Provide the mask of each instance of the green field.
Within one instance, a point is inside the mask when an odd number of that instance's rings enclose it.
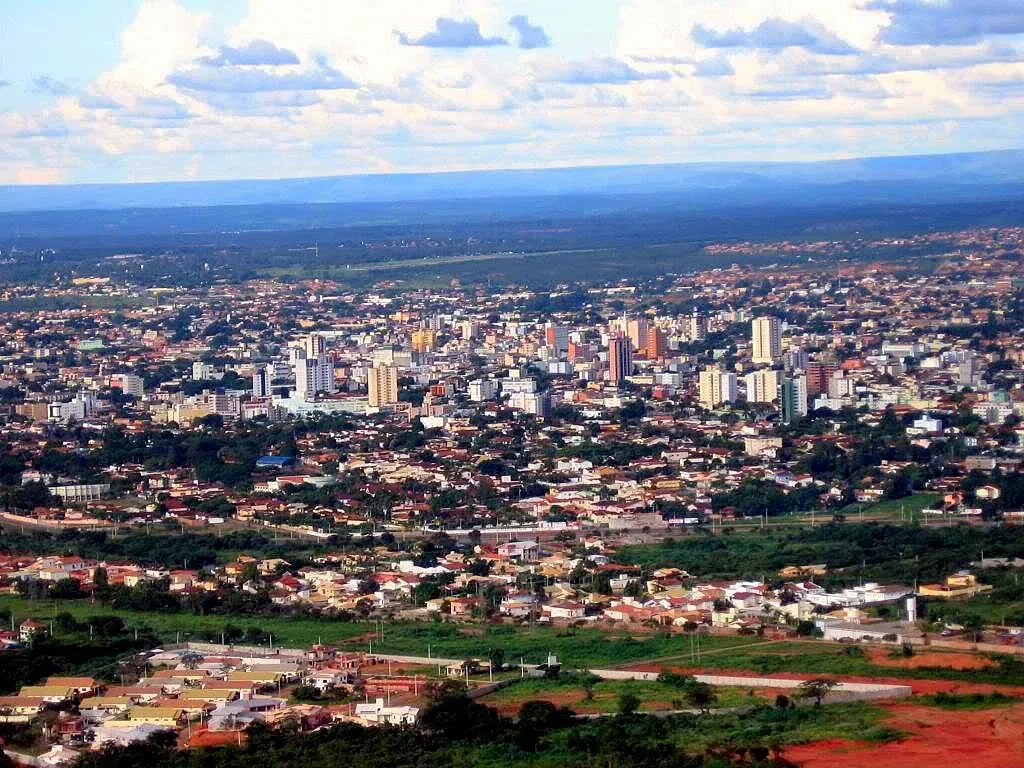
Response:
[[[923,522],[922,510],[932,507],[942,498],[939,494],[929,493],[920,493],[901,499],[887,500],[872,505],[851,504],[839,510],[839,514],[845,515],[848,521],[858,522],[862,514],[865,521],[886,522],[893,524]]]
[[[506,663],[518,663],[521,657],[527,663],[543,663],[550,652],[555,654],[564,666],[575,668],[626,665],[641,661],[689,654],[689,639],[683,636],[597,629],[562,630],[549,627],[532,628],[508,625],[478,625],[462,626],[445,623],[407,623],[386,626],[383,641],[374,642],[374,648],[386,652],[413,655],[426,655],[429,645],[431,656],[455,658],[486,657],[490,648],[499,648],[504,651]],[[701,647],[706,652],[744,646],[757,642],[759,638],[721,637],[702,638]]]
[[[454,658],[488,657],[491,649],[501,648],[508,663],[542,663],[553,652],[564,665],[571,667],[621,665],[658,658],[689,658],[690,640],[684,636],[591,629],[569,631],[546,627],[529,627],[506,625],[462,625],[428,622],[385,622],[382,640],[378,633],[372,643],[373,651],[411,655]],[[115,614],[123,618],[129,628],[147,627],[167,642],[211,638],[228,624],[244,629],[255,626],[273,635],[275,645],[303,647],[320,641],[368,651],[377,631],[373,622],[348,622],[302,618],[247,616],[198,616],[188,613],[161,613],[118,610],[85,601],[30,601],[14,596],[0,596],[0,608],[11,610],[16,623],[29,616],[45,620],[66,611],[80,621],[92,616]],[[701,640],[702,652],[722,651],[763,641],[758,638],[708,637]]]
[[[525,701],[547,699],[560,706],[564,705],[580,714],[616,712],[620,695],[629,694],[637,696],[641,702],[640,711],[660,711],[692,708],[685,701],[684,693],[674,686],[654,681],[626,680],[608,680],[588,681],[586,676],[566,674],[555,680],[529,678],[515,681],[510,685],[480,699],[481,703],[504,710],[516,709]],[[765,703],[765,699],[757,696],[751,697],[747,689],[716,687],[718,699],[715,705],[717,709],[759,705]]]
[[[199,616],[189,613],[169,613],[128,611],[83,601],[30,601],[16,596],[0,596],[0,609],[9,609],[16,623],[30,616],[45,621],[62,612],[68,612],[80,622],[92,616],[117,615],[124,620],[129,630],[147,628],[167,642],[192,640],[197,641],[212,637],[228,625],[245,628],[258,627],[272,634],[275,645],[305,647],[318,641],[338,643],[372,631],[372,625],[337,621],[281,617],[243,616]]]
[[[371,622],[346,622],[326,619],[248,616],[199,616],[188,613],[164,613],[115,610],[85,601],[30,601],[14,596],[0,596],[0,609],[10,610],[16,623],[30,616],[46,621],[65,611],[81,622],[90,617],[115,614],[123,619],[130,630],[148,628],[165,642],[214,640],[227,625],[245,630],[254,626],[272,635],[275,646],[305,647],[320,641],[355,650],[373,650],[377,652],[441,658],[489,658],[494,648],[502,650],[506,664],[542,664],[553,653],[565,668],[621,667],[643,662],[671,667],[750,671],[762,674],[787,673],[959,680],[979,683],[1024,685],[1024,659],[1008,656],[994,656],[998,666],[979,670],[959,670],[947,668],[896,668],[873,663],[858,646],[844,646],[816,641],[770,641],[756,637],[718,636],[701,637],[701,658],[693,659],[689,636],[590,628],[572,630],[512,625],[460,625],[436,622],[384,622],[382,639],[379,626]]]

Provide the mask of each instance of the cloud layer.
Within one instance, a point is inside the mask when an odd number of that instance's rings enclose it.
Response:
[[[554,5],[527,0],[288,0],[250,0],[232,16],[215,0],[141,0],[136,16],[122,29],[101,30],[120,42],[115,63],[91,70],[84,65],[69,71],[46,57],[46,28],[39,26],[39,68],[0,80],[0,184],[27,180],[102,181],[293,176],[364,172],[739,159],[800,159],[1017,147],[1024,123],[1024,4],[1021,0],[727,0],[568,0]]]

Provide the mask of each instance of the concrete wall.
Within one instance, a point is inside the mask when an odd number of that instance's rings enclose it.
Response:
[[[897,685],[843,682],[828,695],[827,701],[848,701],[869,699],[902,698],[910,696],[912,692],[911,686]],[[694,675],[699,682],[721,687],[731,687],[757,689],[776,689],[782,691],[794,691],[799,689],[805,679],[792,679],[720,675]],[[589,672],[602,679],[611,680],[639,680],[652,681],[657,679],[659,673],[593,669]]]

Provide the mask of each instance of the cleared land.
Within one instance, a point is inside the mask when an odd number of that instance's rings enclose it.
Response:
[[[1016,768],[1024,763],[1024,704],[977,711],[968,711],[901,703],[886,706],[883,724],[904,734],[900,740],[881,744],[849,739],[833,739],[815,742],[787,749],[786,757],[804,768],[861,768],[872,765],[890,768],[929,768],[938,765],[984,766],[988,768]]]

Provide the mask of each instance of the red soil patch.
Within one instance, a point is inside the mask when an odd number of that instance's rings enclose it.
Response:
[[[881,666],[904,668],[941,667],[959,670],[989,669],[997,666],[992,660],[978,654],[955,652],[923,651],[916,650],[912,657],[892,657],[888,648],[866,648],[871,663]]]
[[[192,738],[188,739],[188,730],[182,732],[179,742],[179,747],[200,748],[245,744],[248,738],[244,732],[230,731],[210,731],[206,729],[194,728]]]
[[[786,758],[805,768],[862,768],[873,765],[888,768],[932,768],[939,765],[984,766],[988,768],[1018,768],[1024,764],[1024,704],[981,711],[952,711],[906,704],[895,704],[887,707],[891,713],[885,724],[903,731],[907,736],[903,740],[880,745],[838,740],[825,741],[786,749]]]

